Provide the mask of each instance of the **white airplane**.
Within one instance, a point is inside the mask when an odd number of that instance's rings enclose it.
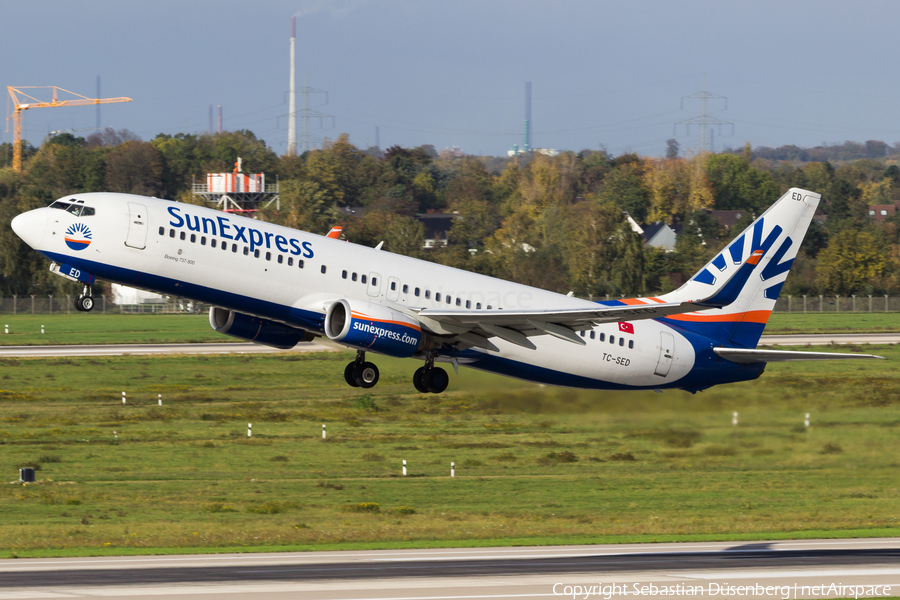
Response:
[[[113,193],[75,194],[15,217],[11,224],[18,237],[52,261],[51,271],[86,285],[75,307],[90,312],[94,302],[90,291],[95,278],[210,304],[209,323],[218,332],[285,350],[319,335],[357,351],[357,359],[346,366],[344,377],[348,385],[369,388],[377,383],[380,371],[366,359],[366,352],[424,360],[412,379],[419,392],[441,393],[448,387],[449,376],[435,361],[467,366],[539,383],[590,389],[682,389],[694,392],[716,385],[759,378],[768,361],[878,357],[868,355],[755,349],[821,196],[793,187],[710,262],[678,290],[659,296],[596,303],[382,251],[206,208],[160,199]]]

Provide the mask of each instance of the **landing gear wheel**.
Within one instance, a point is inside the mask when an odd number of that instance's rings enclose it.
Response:
[[[83,305],[83,301],[84,297],[80,296],[78,297],[77,297],[74,303],[76,310],[81,312],[85,311],[85,309]]]
[[[376,385],[379,379],[379,370],[373,363],[365,362],[357,366],[354,371],[354,377],[359,387],[366,388],[370,388]]]
[[[433,393],[440,393],[446,390],[449,384],[449,378],[447,373],[443,368],[436,367],[426,371],[423,378],[423,382],[428,392]]]
[[[428,389],[426,388],[423,380],[426,372],[426,367],[421,367],[416,370],[413,376],[413,383],[416,390],[421,393],[428,393]]]
[[[80,298],[81,311],[90,312],[94,306],[94,302],[92,296],[85,296]]]
[[[360,387],[355,378],[354,373],[357,366],[357,362],[350,362],[346,367],[344,373],[345,380],[350,386],[355,387]]]

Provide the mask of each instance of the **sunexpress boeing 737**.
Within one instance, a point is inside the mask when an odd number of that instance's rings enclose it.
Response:
[[[86,285],[75,306],[84,312],[92,309],[91,285],[98,279],[209,303],[209,322],[216,331],[285,350],[319,335],[358,351],[356,360],[346,366],[344,377],[348,385],[369,388],[378,383],[379,369],[365,358],[367,352],[424,361],[411,378],[417,391],[439,393],[448,388],[448,374],[434,362],[447,362],[545,384],[594,389],[682,389],[695,392],[714,385],[758,378],[769,361],[876,357],[870,355],[762,350],[757,344],[819,202],[820,195],[794,187],[785,194],[682,287],[663,296],[596,303],[197,206],[132,195],[105,193],[76,194],[13,218],[12,228],[27,244],[51,260],[53,272]]]

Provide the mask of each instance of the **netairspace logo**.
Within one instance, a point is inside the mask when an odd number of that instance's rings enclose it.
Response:
[[[92,236],[91,231],[87,225],[79,222],[69,226],[66,230],[64,238],[66,244],[70,249],[78,251],[85,249],[90,245]]]
[[[705,596],[777,598],[781,600],[795,600],[799,598],[852,598],[890,596],[892,585],[843,585],[839,583],[812,585],[763,586],[758,584],[737,586],[728,584],[711,583],[706,586],[681,584],[671,585],[659,585],[642,583],[624,584],[569,585],[558,583],[553,586],[553,594],[575,600],[589,600],[594,597],[609,600],[616,596]]]

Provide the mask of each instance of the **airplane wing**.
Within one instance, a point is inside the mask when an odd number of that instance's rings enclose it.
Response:
[[[774,350],[729,348],[715,347],[714,352],[721,357],[733,362],[741,364],[748,364],[768,362],[776,362],[818,360],[870,359],[884,359],[884,357],[868,354],[835,353],[827,352],[786,351]]]
[[[596,305],[569,309],[552,310],[455,310],[425,309],[418,311],[418,317],[424,327],[439,335],[455,336],[455,341],[471,346],[498,350],[488,338],[496,336],[508,342],[530,349],[537,348],[527,337],[537,335],[549,335],[584,346],[586,341],[575,333],[603,323],[652,319],[706,309],[726,306],[734,301],[762,256],[762,249],[751,254],[742,266],[704,298],[673,303],[667,303],[655,298],[624,299],[621,306]]]

